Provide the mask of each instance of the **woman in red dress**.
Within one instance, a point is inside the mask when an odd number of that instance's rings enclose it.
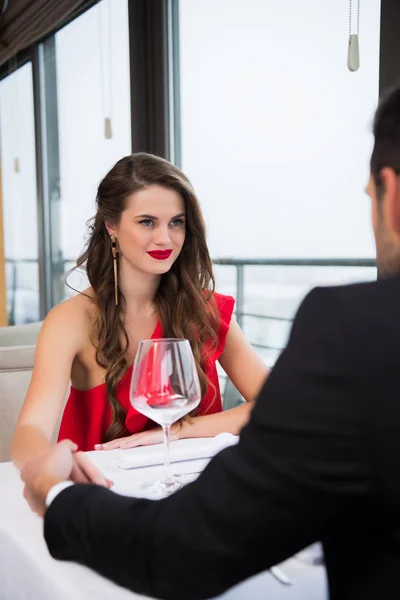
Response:
[[[61,417],[59,440],[67,438],[76,442],[80,450],[107,449],[159,442],[162,436],[157,426],[130,406],[128,394],[133,361],[141,339],[168,337],[188,338],[193,350],[202,390],[202,400],[195,414],[172,427],[172,438],[213,436],[224,431],[237,434],[248,419],[252,402],[268,372],[267,368],[244,337],[236,322],[232,318],[234,299],[214,292],[214,275],[206,242],[205,227],[198,201],[189,181],[179,169],[161,157],[140,153],[122,158],[101,181],[97,195],[97,212],[92,222],[87,248],[77,261],[77,267],[85,267],[90,285],[88,289],[53,308],[46,318],[38,339],[34,369],[31,382],[12,442],[12,457],[17,466],[48,449]],[[223,412],[215,361],[217,360],[248,403]],[[70,393],[64,410],[64,399],[71,380]]]

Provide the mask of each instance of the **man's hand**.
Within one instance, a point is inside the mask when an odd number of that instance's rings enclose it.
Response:
[[[43,517],[45,510],[45,504],[48,491],[57,483],[70,479],[74,465],[74,455],[78,446],[69,440],[65,440],[53,446],[48,452],[36,458],[24,462],[21,472],[21,478],[25,484],[24,491],[24,496],[33,510]]]
[[[105,478],[95,466],[85,457],[83,453],[77,452],[77,446],[69,440],[63,440],[39,457],[25,462],[21,471],[21,478],[25,484],[24,491],[24,496],[33,510],[41,516],[45,513],[45,505],[48,492],[54,485],[63,481],[71,480],[77,482],[94,483],[108,487],[113,483]]]
[[[74,462],[70,478],[74,483],[91,483],[106,487],[111,487],[114,483],[105,477],[101,472],[86,456],[83,452],[74,452],[73,457]]]

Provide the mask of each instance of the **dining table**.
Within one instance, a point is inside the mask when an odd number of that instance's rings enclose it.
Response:
[[[17,468],[10,462],[0,463],[0,600],[138,600],[146,597],[123,588],[86,567],[77,563],[55,560],[50,555],[43,536],[43,520],[31,510],[23,496],[23,485]],[[327,598],[325,570],[323,566],[315,563],[306,552],[290,558],[270,571],[260,573],[228,590],[218,597],[222,600],[259,600],[269,598],[276,600],[322,600]],[[85,453],[106,476],[114,482],[112,490],[116,493],[131,496],[145,496],[140,486],[145,482],[163,477],[162,444],[132,449],[89,452]],[[171,442],[171,457],[173,473],[178,475],[183,485],[196,479],[214,454],[225,446],[237,442],[224,433],[222,438],[201,438]]]

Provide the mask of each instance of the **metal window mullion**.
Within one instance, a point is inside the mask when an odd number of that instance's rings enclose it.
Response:
[[[45,312],[44,316],[48,313],[52,306],[51,271],[52,271],[51,256],[51,224],[48,178],[47,134],[46,111],[45,76],[45,70],[44,51],[43,44],[39,44],[38,49],[39,92],[40,128],[41,182],[41,205],[40,224],[42,243],[42,250],[39,261],[43,273],[44,307]]]
[[[237,323],[243,331],[244,324],[244,320],[243,316],[244,310],[244,284],[245,286],[244,277],[244,265],[238,264],[236,267],[236,307]]]
[[[40,46],[36,45],[33,52],[32,63],[34,102],[35,147],[36,159],[37,208],[38,251],[39,285],[39,293],[40,319],[44,319],[48,311],[49,301],[48,278],[47,274],[48,270],[46,263],[46,256],[49,256],[49,244],[47,238],[47,231],[48,218],[46,217],[45,196],[45,192],[44,188],[45,184],[44,168],[43,135],[44,133],[42,124],[43,116],[42,69],[40,54]]]
[[[130,75],[132,152],[150,152],[164,157],[168,156],[168,116],[167,112],[168,98],[167,78],[165,73],[167,65],[165,53],[166,45],[166,18],[167,12],[165,4],[166,0],[128,0],[129,14]]]
[[[179,35],[179,0],[166,0],[166,9],[167,13],[166,22],[167,27],[166,34],[166,54],[167,58],[166,75],[167,80],[166,85],[168,92],[168,102],[167,113],[168,117],[167,128],[168,139],[167,144],[169,154],[168,159],[181,169],[182,164],[181,147],[181,115],[180,92],[180,57],[179,46],[180,42]]]

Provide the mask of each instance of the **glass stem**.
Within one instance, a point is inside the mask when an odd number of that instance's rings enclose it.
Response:
[[[165,481],[168,481],[170,478],[170,425],[163,425],[164,443],[164,459]]]

